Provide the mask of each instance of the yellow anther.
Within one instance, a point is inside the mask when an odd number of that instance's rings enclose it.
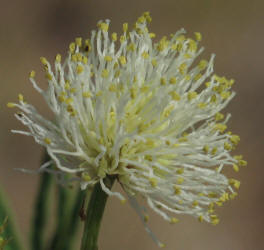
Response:
[[[210,203],[208,207],[209,207],[210,210],[214,210],[214,206],[215,206],[213,202],[211,203]]]
[[[44,57],[40,57],[40,59],[41,63],[45,66],[47,66],[48,62],[46,58]]]
[[[77,74],[81,74],[84,70],[83,66],[79,65],[77,65],[76,70]]]
[[[141,55],[144,59],[148,59],[149,57],[149,53],[145,51],[145,53],[144,51]]]
[[[184,168],[179,168],[181,169],[177,169],[176,173],[179,174],[183,174],[184,172]]]
[[[12,108],[16,107],[16,104],[11,102],[8,102],[7,105],[8,108]]]
[[[148,215],[144,215],[144,221],[147,222],[149,221],[149,216]]]
[[[103,69],[101,75],[103,78],[107,78],[109,74],[108,70],[107,69]]]
[[[171,83],[169,84],[175,84],[176,82],[176,78],[175,77],[171,77],[169,82]]]
[[[192,206],[195,207],[199,205],[198,201],[196,199],[194,202],[193,200]]]
[[[117,90],[117,88],[115,84],[110,84],[109,89],[109,91],[114,92],[118,91]]]
[[[85,45],[84,50],[87,52],[91,51],[92,47],[91,48],[90,40],[88,39],[85,40]]]
[[[198,42],[202,40],[202,36],[200,32],[195,32],[194,34],[196,39]]]
[[[153,161],[153,157],[150,155],[146,155],[144,158],[149,161]]]
[[[57,54],[55,58],[55,61],[58,63],[62,62],[61,61],[61,55],[59,54]]]
[[[226,91],[224,92],[223,92],[220,94],[222,98],[223,100],[224,98],[224,100],[229,98],[231,94],[231,92],[230,91]]]
[[[44,142],[47,144],[51,144],[51,139],[47,137],[45,139],[44,137]]]
[[[160,80],[160,84],[163,85],[167,84],[166,83],[166,79],[162,77]]]
[[[171,224],[175,224],[175,223],[179,222],[179,219],[178,219],[174,217],[172,217],[170,222]]]
[[[126,203],[126,199],[122,199],[121,201],[121,205],[122,203],[123,205]]]
[[[180,195],[181,193],[181,189],[177,186],[175,185],[173,186],[174,190],[174,194],[176,195]]]
[[[18,94],[18,100],[22,102],[24,101],[24,98],[22,94]]]
[[[184,74],[187,67],[188,66],[184,63],[183,63],[179,66],[179,70],[180,74],[184,75],[182,74]]]
[[[70,82],[68,81],[66,81],[64,86],[66,90],[69,90],[70,88]]]
[[[163,243],[159,242],[158,245],[160,248],[164,248],[166,245]]]
[[[214,155],[216,154],[218,150],[217,147],[215,147],[211,150],[211,154]]]
[[[130,97],[133,99],[135,99],[137,95],[137,89],[135,88],[131,88],[130,91]]]
[[[187,96],[189,101],[190,101],[195,98],[197,97],[197,92],[189,92]]]
[[[171,47],[172,50],[177,50],[178,45],[176,44],[172,44]]]
[[[88,98],[90,98],[92,96],[91,92],[84,92],[82,93],[83,97]]]
[[[63,95],[59,95],[58,98],[58,99],[61,103],[65,101],[65,97]]]
[[[149,181],[152,187],[156,187],[158,182],[156,178],[152,177],[148,179],[150,180]]]
[[[210,215],[210,218],[213,219],[217,219],[219,217],[216,215]]]
[[[184,178],[180,177],[178,179],[177,177],[177,182],[178,184],[182,184],[184,182]]]
[[[154,33],[149,33],[149,37],[151,38],[155,38],[156,36],[156,34]]]
[[[128,23],[124,23],[123,26],[123,31],[125,34],[128,30]]]
[[[85,64],[89,63],[88,62],[88,58],[85,56],[82,57],[82,62]]]
[[[105,61],[110,62],[114,59],[110,56],[105,56],[104,59]]]
[[[102,22],[98,24],[99,27],[102,31],[107,32],[109,27],[110,26],[106,23]]]
[[[170,92],[171,98],[176,101],[179,101],[181,98],[179,94],[175,91],[171,91],[173,92]]]
[[[71,44],[70,42],[69,49],[70,53],[73,54],[75,50],[76,46],[76,45],[73,41]]]
[[[201,60],[198,65],[198,68],[201,70],[203,70],[207,67],[208,63],[206,60]]]
[[[73,103],[73,98],[69,98],[65,99],[66,104],[70,104]]]
[[[115,78],[118,78],[119,77],[121,72],[119,71],[121,70],[117,70],[114,75]]]
[[[199,103],[196,105],[201,109],[203,109],[207,107],[207,103],[203,102]]]
[[[247,161],[243,160],[239,160],[238,162],[239,166],[247,166]]]
[[[184,137],[182,137],[177,140],[180,142],[187,142],[188,140],[188,138]]]
[[[52,75],[50,73],[46,73],[45,75],[46,79],[51,80],[52,80]]]
[[[224,149],[228,151],[229,151],[233,148],[232,147],[229,143],[225,142],[224,145]]]
[[[143,14],[146,19],[146,20],[149,24],[152,20],[152,19],[149,12],[147,11],[148,12],[144,12]]]
[[[241,182],[235,179],[229,179],[229,184],[232,185],[237,189],[239,189],[241,183],[239,183]]]
[[[206,145],[203,147],[203,151],[206,153],[210,152],[209,151],[209,147],[210,146]]]
[[[141,16],[137,19],[137,23],[142,23],[143,24],[146,20],[147,19],[143,16]]]
[[[235,145],[237,145],[239,143],[240,139],[241,138],[237,135],[233,135],[228,139]]]
[[[82,45],[82,38],[81,37],[77,37],[76,39],[75,37],[75,42],[78,47],[81,47]]]
[[[82,179],[87,182],[91,180],[91,176],[86,172],[83,172],[81,175]]]
[[[71,105],[68,105],[67,108],[67,112],[70,113],[71,116],[73,116],[77,113],[76,112]]]
[[[217,193],[211,192],[208,194],[209,199],[210,198],[217,198],[218,197]]]
[[[117,41],[117,33],[112,33],[112,35],[111,36],[113,41]]]
[[[199,223],[200,222],[203,222],[204,219],[202,215],[201,214],[198,218]]]
[[[241,160],[242,160],[243,156],[241,155],[236,155],[235,154],[234,159],[238,161]]]
[[[120,38],[120,43],[121,43],[125,42],[126,38],[124,35],[121,35]]]
[[[211,82],[206,82],[205,85],[208,89],[211,85]]]
[[[224,117],[224,115],[223,114],[218,112],[218,113],[215,114],[215,121],[219,121],[223,119]]]
[[[82,54],[80,53],[76,53],[77,61],[81,62],[82,60]]]
[[[217,218],[214,219],[210,222],[214,225],[215,225],[219,224],[220,220]]]
[[[182,42],[185,40],[185,36],[183,35],[179,35],[176,39],[177,41]]]
[[[217,98],[215,94],[211,96],[210,101],[211,103],[215,103],[217,100]]]
[[[125,56],[121,56],[120,55],[119,60],[122,65],[125,65],[127,61]]]
[[[203,76],[199,73],[200,74],[198,74],[194,76],[194,80],[197,81]]]
[[[29,76],[30,78],[34,78],[36,74],[36,72],[32,70],[29,74]]]
[[[189,59],[192,57],[190,54],[186,53],[184,54],[184,58]]]
[[[71,59],[71,61],[75,62],[79,61],[77,59],[77,55],[76,54],[72,54]]]
[[[161,51],[162,51],[168,47],[169,41],[167,41],[167,37],[165,35],[159,42],[159,43],[157,47],[158,50]]]
[[[156,67],[157,65],[157,60],[156,59],[152,59],[152,61],[151,62],[153,67]]]
[[[231,198],[232,200],[238,195],[237,192],[234,192],[228,196],[230,196],[230,200]]]
[[[70,92],[72,93],[76,93],[77,89],[75,88],[70,88]]]
[[[197,44],[193,39],[189,39],[189,50],[193,52],[196,52],[197,48]]]
[[[226,125],[221,123],[217,123],[217,125],[216,123],[214,129],[220,131],[222,133],[226,130],[227,126]]]
[[[127,47],[127,50],[130,51],[135,51],[135,44],[134,43],[130,43]]]

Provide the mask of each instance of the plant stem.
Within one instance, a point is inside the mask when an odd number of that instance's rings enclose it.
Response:
[[[81,250],[98,250],[97,242],[98,240],[98,235],[102,218],[104,210],[108,196],[102,189],[100,183],[98,183],[94,186],[87,210],[87,211],[82,240]],[[104,182],[110,190],[113,185],[115,178],[115,176],[107,176],[104,180]]]
[[[46,225],[48,212],[48,208],[49,200],[48,200],[50,188],[51,188],[52,178],[50,174],[45,172],[41,174],[40,181],[39,190],[37,195],[34,213],[32,228],[31,245],[31,249],[34,250],[40,250],[44,249],[44,230]],[[49,160],[50,159],[46,152],[43,162],[45,162]]]
[[[66,187],[58,186],[58,194],[59,194],[58,198],[57,227],[55,233],[53,237],[50,245],[48,249],[51,250],[68,250],[72,248],[78,227],[78,222],[80,221],[79,212],[81,208],[83,202],[87,193],[88,192],[78,190],[72,194],[73,190],[70,190]]]
[[[86,196],[86,192],[84,191],[79,190],[76,196],[76,198],[73,206],[72,209],[69,222],[68,229],[67,239],[68,239],[63,249],[63,250],[67,250],[71,249],[74,242],[74,239],[76,235],[79,221],[80,221],[79,213],[84,200]]]
[[[1,190],[0,193],[0,228],[1,234],[0,236],[1,240],[8,240],[8,244],[3,248],[7,250],[14,250],[12,249],[20,250],[24,248],[22,246],[17,235],[17,230],[15,225],[13,221],[12,211],[8,205],[4,195]],[[7,217],[7,221],[5,224],[4,222]],[[0,249],[2,249],[1,247],[0,245]]]
[[[57,203],[57,226],[55,230],[55,233],[52,239],[51,243],[49,247],[50,250],[61,250],[64,248],[62,247],[65,243],[65,235],[67,238],[67,234],[66,232],[68,228],[69,213],[70,207],[69,209],[70,198],[71,194],[69,189],[58,184],[57,186],[58,192],[58,197],[56,197]]]

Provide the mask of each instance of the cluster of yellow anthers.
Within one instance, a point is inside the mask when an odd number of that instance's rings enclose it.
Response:
[[[122,194],[110,191],[103,182],[105,175],[117,175],[119,181],[127,194],[132,204],[140,215],[142,220],[146,219],[145,210],[135,201],[135,195],[139,194],[146,198],[149,206],[166,220],[174,223],[179,221],[170,214],[187,214],[216,225],[220,221],[214,213],[215,205],[221,206],[224,202],[235,197],[237,193],[234,190],[239,188],[240,182],[234,179],[228,179],[222,172],[224,166],[232,166],[236,172],[247,163],[239,156],[231,156],[230,152],[240,140],[238,136],[226,131],[226,124],[231,115],[224,116],[221,111],[235,95],[230,89],[235,80],[228,80],[224,77],[213,75],[213,54],[209,61],[201,60],[197,65],[192,64],[204,49],[197,46],[201,39],[201,33],[195,33],[195,39],[186,38],[183,29],[171,35],[170,39],[164,37],[157,43],[153,41],[155,34],[149,32],[146,24],[152,20],[148,13],[144,13],[137,21],[132,30],[128,31],[128,23],[123,24],[123,32],[119,39],[116,33],[108,34],[109,20],[98,22],[98,31],[92,31],[91,39],[83,41],[80,37],[70,44],[68,56],[62,61],[61,55],[56,55],[54,70],[46,59],[42,57],[41,61],[44,66],[48,83],[47,91],[40,89],[35,81],[35,71],[30,72],[30,79],[37,91],[42,94],[55,116],[54,122],[47,120],[40,115],[33,106],[25,102],[22,95],[19,95],[19,104],[9,103],[8,107],[18,107],[22,111],[15,116],[29,128],[29,132],[21,131],[16,132],[33,136],[37,143],[43,145],[57,166],[57,173],[72,173],[73,179],[80,181],[82,188],[100,182],[103,190],[110,195],[118,196],[124,202]],[[46,164],[41,169],[48,169]]]

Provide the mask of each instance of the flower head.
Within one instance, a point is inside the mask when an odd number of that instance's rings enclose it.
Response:
[[[225,166],[233,166],[235,171],[247,163],[239,156],[232,157],[230,152],[239,143],[239,136],[226,132],[229,115],[225,116],[220,112],[235,95],[231,88],[234,81],[213,74],[213,65],[214,55],[207,61],[197,59],[203,50],[199,45],[201,38],[200,33],[195,33],[195,39],[187,38],[183,29],[172,35],[170,39],[163,37],[157,44],[153,40],[155,34],[149,32],[147,26],[151,19],[148,13],[144,13],[137,21],[133,29],[129,32],[127,23],[123,24],[123,33],[119,38],[116,33],[108,34],[109,20],[98,22],[98,31],[92,31],[91,38],[83,41],[80,37],[70,44],[68,54],[63,61],[60,54],[56,56],[54,67],[43,57],[41,59],[48,83],[47,91],[39,88],[35,80],[35,71],[30,72],[30,79],[34,87],[44,98],[54,114],[54,120],[50,121],[41,116],[33,106],[25,102],[23,96],[19,94],[19,104],[9,103],[9,107],[17,107],[22,111],[16,116],[30,131],[20,133],[33,136],[36,142],[44,146],[54,162],[59,173],[70,173],[75,180],[79,180],[82,188],[100,182],[104,191],[111,195],[115,195],[124,200],[122,194],[110,191],[104,184],[103,179],[108,175],[115,175],[128,195],[132,204],[144,220],[144,210],[136,203],[135,196],[139,194],[146,198],[149,206],[166,220],[173,223],[178,221],[172,214],[188,214],[205,221],[217,224],[219,220],[213,213],[215,205],[220,205],[236,195],[235,189],[239,189],[239,181],[227,178],[222,171]]]

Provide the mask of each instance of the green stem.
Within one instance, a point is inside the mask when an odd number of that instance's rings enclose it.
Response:
[[[69,203],[71,194],[67,187],[64,187],[60,185],[57,186],[58,190],[58,195],[57,216],[57,227],[49,248],[51,250],[61,250],[64,248],[62,247],[65,243],[65,237],[68,225],[69,215]]]
[[[98,235],[102,218],[104,210],[108,196],[102,189],[100,183],[97,183],[94,187],[87,209],[87,211],[82,240],[81,250],[98,250],[97,242],[98,238]],[[113,185],[115,178],[114,176],[109,176],[104,179],[105,186],[106,185],[110,190]]]
[[[1,233],[0,238],[8,241],[7,245],[3,249],[10,250],[15,250],[13,249],[20,250],[24,248],[21,245],[17,235],[17,231],[13,221],[11,209],[9,207],[5,198],[5,195],[0,192],[0,221]],[[7,217],[7,221],[4,227],[4,222]],[[1,250],[1,245],[0,248]]]
[[[78,194],[76,195],[76,199],[73,206],[68,226],[67,235],[67,243],[66,241],[63,250],[67,250],[71,249],[74,242],[74,239],[76,235],[79,221],[80,221],[79,214],[81,208],[84,200],[86,196],[86,192],[84,191],[78,191]]]
[[[32,228],[31,245],[31,249],[34,250],[40,250],[44,249],[44,232],[46,224],[48,220],[48,213],[49,195],[50,187],[51,189],[52,178],[51,174],[45,172],[41,175],[40,179],[39,190],[37,195],[34,213]],[[50,159],[46,152],[43,162],[50,160]]]

